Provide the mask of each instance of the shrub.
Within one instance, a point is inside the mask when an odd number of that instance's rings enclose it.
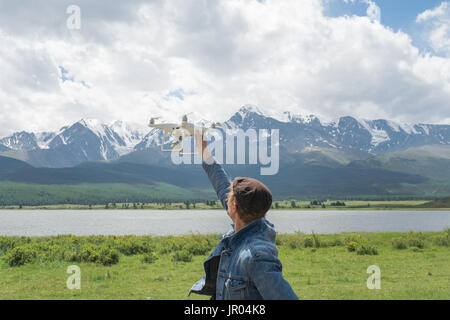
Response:
[[[443,237],[450,238],[450,228],[445,228],[447,229],[444,229],[442,233]]]
[[[312,238],[314,247],[317,248],[318,248],[326,246],[324,242],[323,244],[320,240],[320,238],[317,234],[313,233],[312,234]]]
[[[99,263],[105,266],[116,264],[119,262],[119,254],[116,249],[105,248],[101,248],[99,252],[99,257],[97,261],[97,263]]]
[[[8,251],[5,257],[5,261],[7,262],[9,266],[13,267],[15,266],[19,266],[35,262],[37,257],[37,255],[36,251],[28,246],[18,246]]]
[[[203,255],[207,253],[211,250],[211,248],[207,240],[201,240],[199,241],[192,241],[188,243],[187,242],[186,249],[187,251],[194,255]]]
[[[35,250],[38,256],[37,256],[39,261],[42,262],[48,262],[61,260],[62,255],[63,255],[59,246],[46,244],[47,245],[43,245],[39,246],[35,245],[32,246]]]
[[[90,245],[86,245],[81,248],[80,259],[83,262],[89,262],[98,263],[106,266],[108,265],[117,264],[119,261],[119,255],[117,250],[106,247],[102,247]]]
[[[66,262],[81,262],[82,260],[81,256],[79,252],[75,250],[67,250],[69,251],[65,251],[63,255],[62,260]]]
[[[441,236],[436,236],[433,240],[434,243],[439,246],[444,246],[449,247],[450,245],[450,239],[449,237]]]
[[[359,243],[363,241],[363,239],[361,235],[359,234],[352,234],[348,236],[345,239],[345,243],[347,244],[351,242]]]
[[[393,247],[400,250],[405,249],[409,247],[415,247],[421,249],[425,248],[425,238],[423,234],[422,233],[418,233],[410,232],[406,237],[394,239],[392,242]]]
[[[144,254],[143,254],[140,259],[142,263],[144,263],[151,264],[155,262],[158,258],[153,252],[149,252]]]
[[[413,236],[413,237],[408,238],[408,246],[411,247],[416,247],[422,249],[424,248],[425,244],[424,239],[422,238],[417,237]]]
[[[299,248],[303,246],[303,242],[301,238],[298,236],[291,236],[286,240],[287,244],[291,249],[295,249]]]
[[[114,247],[118,249],[122,254],[130,256],[131,255],[135,255],[145,253],[152,251],[152,248],[149,242],[147,242],[135,236],[130,236],[126,237],[121,237],[115,240],[114,243]]]
[[[340,246],[344,246],[344,242],[340,239],[338,238],[336,238],[334,239],[328,243],[328,246],[335,247]]]
[[[437,245],[440,246],[444,246],[449,247],[450,245],[450,228],[448,228],[443,231],[442,235],[438,235],[433,238],[433,242]]]
[[[80,256],[82,262],[97,262],[99,259],[99,254],[97,250],[98,249],[91,245],[86,245],[81,248]]]
[[[171,237],[166,238],[168,239],[163,239],[163,241],[161,243],[160,249],[160,253],[165,254],[181,250],[183,249],[183,243],[176,239]]]
[[[348,242],[346,246],[348,251],[351,252],[357,251],[356,250],[358,246],[358,243],[353,241],[349,241],[351,242]]]
[[[4,254],[8,251],[13,248],[17,245],[17,243],[16,239],[8,237],[0,237],[0,254]]]
[[[377,248],[369,244],[359,244],[357,247],[356,251],[358,255],[378,255],[378,252]]]
[[[186,250],[182,250],[180,251],[176,251],[174,255],[172,257],[172,261],[178,261],[187,262],[191,262],[193,257],[193,255],[189,252]]]
[[[394,239],[392,242],[393,248],[401,250],[409,248],[406,240],[402,238],[397,238],[399,239]]]
[[[304,247],[306,248],[310,248],[314,247],[314,241],[312,237],[306,237],[303,242]]]

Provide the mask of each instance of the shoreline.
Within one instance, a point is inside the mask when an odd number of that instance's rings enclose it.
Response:
[[[225,210],[222,208],[192,208],[188,209],[184,208],[135,208],[137,209],[129,208],[114,208],[94,207],[90,208],[84,207],[47,206],[37,207],[24,207],[20,208],[7,206],[8,207],[0,207],[0,211],[39,211],[43,210],[56,211],[72,211],[76,210],[89,211],[97,211],[101,210],[106,211],[195,211],[218,210],[216,211]],[[419,207],[337,207],[339,208],[331,207],[321,208],[323,207],[311,208],[298,207],[296,208],[273,208],[269,211],[450,211],[450,208]]]
[[[450,207],[435,207],[431,206],[427,207],[428,200],[370,200],[366,201],[360,200],[351,200],[347,201],[337,200],[318,201],[294,200],[282,200],[273,202],[271,210],[290,211],[294,210],[307,211],[346,211],[359,210],[370,211],[374,210],[413,211],[450,211]],[[35,206],[21,205],[8,205],[0,206],[0,211],[3,210],[110,210],[114,211],[121,210],[161,210],[172,211],[181,210],[185,211],[190,210],[224,210],[219,201],[203,202],[196,202],[184,201],[186,202],[150,203],[119,203],[97,204],[52,204]]]

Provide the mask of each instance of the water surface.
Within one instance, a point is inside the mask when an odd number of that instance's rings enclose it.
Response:
[[[224,233],[231,228],[231,221],[223,210],[178,210],[174,211],[154,210],[130,210],[0,210],[0,235],[35,236],[41,236],[63,234],[86,235],[122,235],[129,234],[142,235],[146,234],[157,235],[174,235],[194,233],[206,234],[211,233]],[[324,211],[307,211],[295,210],[283,211],[271,210],[267,216],[268,220],[275,224],[276,230],[280,233],[293,233],[298,231],[309,233],[313,231],[317,233],[370,232],[442,231],[446,227],[450,227],[450,211],[395,211],[391,210],[383,211],[374,210]]]

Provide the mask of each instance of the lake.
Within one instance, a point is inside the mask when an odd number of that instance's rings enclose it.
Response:
[[[154,210],[130,210],[0,210],[0,235],[33,236],[42,236],[62,234],[85,235],[123,235],[128,234],[143,235],[147,234],[156,235],[174,235],[194,233],[206,234],[211,233],[224,233],[230,229],[231,221],[223,210],[178,210],[174,211]],[[278,233],[312,232],[321,233],[362,232],[442,231],[445,227],[450,227],[450,211],[405,211],[381,210],[305,211],[298,210],[286,211],[272,210],[267,214],[267,219],[274,224]]]

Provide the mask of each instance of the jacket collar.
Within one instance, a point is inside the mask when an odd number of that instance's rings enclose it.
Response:
[[[266,222],[264,218],[262,218],[251,222],[237,232],[232,231],[225,236],[223,240],[224,244],[225,247],[230,248],[231,248],[237,245],[241,240],[259,230],[265,226],[265,222]],[[234,231],[234,224],[235,223],[231,224]]]

